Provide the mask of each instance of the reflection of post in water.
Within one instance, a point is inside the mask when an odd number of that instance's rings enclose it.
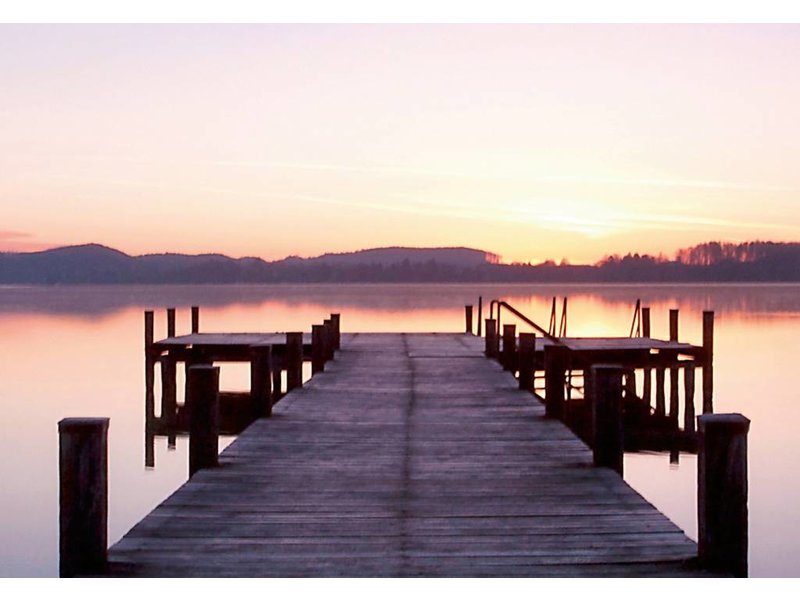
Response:
[[[703,350],[703,414],[713,413],[713,354],[714,322],[714,311],[703,311],[703,332],[702,336]]]
[[[154,315],[153,311],[145,311],[144,316],[145,366],[145,410],[146,414],[145,425],[145,467],[154,467],[154,438],[155,416],[154,381],[155,367],[155,359],[153,347],[154,339]]]

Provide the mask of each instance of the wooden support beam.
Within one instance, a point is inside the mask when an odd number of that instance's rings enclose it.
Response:
[[[513,324],[508,324],[503,326],[503,338],[502,363],[504,369],[512,372],[512,373],[516,372],[516,326]]]
[[[520,333],[519,338],[518,368],[519,372],[519,389],[533,392],[534,386],[534,368],[536,337],[535,333]]]
[[[655,394],[655,414],[658,416],[663,416],[666,414],[665,399],[665,368],[662,366],[657,366],[655,370],[655,387],[656,385]]]
[[[192,365],[188,370],[187,387],[187,404],[189,408],[190,420],[189,473],[190,477],[200,469],[216,466],[218,462],[219,406],[219,367],[214,367],[206,364]]]
[[[694,404],[695,386],[695,368],[693,364],[687,365],[684,370],[684,432],[695,432],[695,408]]]
[[[303,343],[303,336],[302,332],[290,332],[286,334],[286,349],[285,362],[287,374],[287,393],[294,389],[302,387]],[[330,343],[331,327],[330,320],[325,321],[328,332],[328,340]],[[332,352],[332,349],[328,351]]]
[[[251,347],[251,396],[252,402],[257,414],[261,417],[269,418],[272,414],[272,347],[268,344],[258,344]]]
[[[593,431],[593,451],[594,465],[598,467],[609,467],[621,475],[623,474],[623,447],[622,390],[623,367],[617,365],[593,365],[590,370],[590,376],[592,380],[592,395],[591,399]]]
[[[154,315],[153,311],[144,311],[144,343],[145,367],[145,466],[152,468],[155,463],[154,444],[152,433],[149,429],[148,424],[152,425],[155,420],[155,393],[154,389],[155,377],[155,358],[153,346],[154,342]]]
[[[701,564],[707,569],[730,574],[739,577],[746,577],[748,573],[748,487],[747,464],[747,437],[750,421],[740,414],[702,415],[698,420],[700,438],[698,460],[698,548]]]
[[[703,331],[702,335],[703,357],[703,414],[713,413],[713,366],[714,344],[714,311],[703,311]]]
[[[485,319],[485,355],[490,358],[497,358],[497,336],[496,319]]]
[[[643,371],[643,387],[642,398],[643,402],[646,406],[650,406],[652,401],[652,370],[646,367]],[[642,331],[642,337],[648,338],[651,337],[651,332],[650,307],[642,307],[640,316]]]
[[[191,306],[191,333],[199,333],[199,322],[200,317],[199,306]]]
[[[312,369],[312,375],[319,373],[324,371],[326,350],[325,347],[325,329],[324,325],[312,325],[311,363]]]
[[[58,422],[60,491],[59,498],[59,524],[60,536],[59,573],[61,577],[72,577],[104,573],[107,565],[108,477],[108,418],[66,418]]]
[[[282,369],[280,364],[273,355],[272,376],[273,405],[279,401],[284,394],[282,376]]]
[[[679,409],[679,371],[678,367],[674,366],[669,369],[670,381],[670,391],[668,413],[669,418],[675,427],[678,427]],[[675,356],[673,360],[677,360],[677,356]]]
[[[546,417],[558,419],[563,419],[565,411],[565,374],[567,367],[569,350],[564,346],[553,344],[544,347],[545,393]]]
[[[636,400],[636,374],[635,370],[631,370],[625,373],[625,400],[631,402]]]
[[[176,361],[167,354],[161,358],[161,386],[162,390],[161,401],[161,418],[169,425],[175,424],[177,405],[177,368]]]
[[[473,334],[473,305],[465,305],[465,320],[466,324],[465,333],[468,334]]]

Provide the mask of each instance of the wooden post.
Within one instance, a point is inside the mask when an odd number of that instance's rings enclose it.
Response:
[[[485,353],[488,358],[496,358],[496,351],[495,353],[497,333],[496,324],[496,319],[485,319]]]
[[[677,366],[672,366],[670,369],[670,396],[668,414],[670,420],[676,428],[678,423],[679,399],[679,375]],[[678,342],[679,336],[679,309],[670,309],[669,314],[669,341]],[[677,363],[678,353],[670,353],[672,361]]]
[[[283,395],[282,372],[281,362],[273,354],[272,376],[273,405],[279,401]]]
[[[656,379],[655,400],[655,414],[658,416],[665,416],[665,368],[660,365],[656,367],[656,373],[655,381]]]
[[[58,423],[59,439],[60,506],[59,517],[60,541],[59,573],[62,578],[103,573],[107,564],[108,476],[108,418],[65,418]]]
[[[340,317],[340,314],[336,313],[333,313],[330,315],[333,329],[333,350],[339,350],[341,345]]]
[[[176,308],[167,308],[166,312],[167,316],[167,337],[175,337],[176,333]]]
[[[624,400],[627,402],[634,402],[637,400],[636,393],[636,374],[635,369],[630,369],[624,373]]]
[[[303,336],[302,332],[290,332],[286,334],[286,351],[285,362],[287,374],[287,393],[296,388],[302,387],[303,344]],[[326,320],[327,328],[330,336],[330,320]],[[332,339],[328,336],[328,340]]]
[[[216,466],[218,462],[219,408],[218,394],[219,390],[219,367],[203,364],[191,366],[188,370],[187,386],[188,390],[187,400],[190,416],[189,473],[190,477],[200,469]]]
[[[565,395],[565,372],[567,368],[567,358],[568,348],[557,344],[552,344],[544,347],[545,393],[546,416],[552,418],[563,419],[564,415]]]
[[[331,319],[326,319],[323,321],[325,342],[324,344],[325,352],[325,361],[334,359],[335,351],[334,344],[335,346],[334,338],[333,323]]]
[[[478,301],[477,329],[477,336],[480,337],[482,336],[482,326],[483,322],[482,313],[482,296],[479,296]]]
[[[154,339],[154,315],[153,311],[145,311],[144,316],[144,335],[145,357],[145,381],[146,389],[149,394],[153,395],[155,358],[153,349]]]
[[[677,366],[672,366],[670,369],[670,393],[668,413],[669,419],[676,428],[678,426],[679,400],[679,370]],[[677,354],[673,356],[673,362],[677,364]]]
[[[519,382],[519,389],[533,392],[534,386],[534,365],[535,355],[536,335],[533,333],[520,333],[519,338],[519,352],[518,356]]]
[[[702,335],[703,355],[703,414],[713,413],[713,365],[714,343],[714,311],[703,311],[703,331]]]
[[[199,306],[191,306],[191,333],[199,333],[199,317],[200,319],[199,310]]]
[[[669,314],[669,340],[677,342],[679,338],[678,334],[679,320],[679,309],[670,309]]]
[[[312,375],[324,371],[325,362],[324,325],[312,325],[311,366],[312,364]]]
[[[154,315],[153,311],[144,311],[144,318],[145,375],[145,466],[152,468],[155,464],[154,441],[152,433],[155,421],[155,394],[154,390],[155,370],[155,358],[153,349],[154,339]]]
[[[465,305],[465,317],[466,325],[465,334],[473,334],[473,305]]]
[[[251,347],[251,395],[252,403],[258,416],[269,418],[272,414],[272,347],[268,344],[257,344]]]
[[[684,432],[695,432],[695,408],[694,404],[695,384],[695,368],[694,364],[688,364],[684,370],[684,394],[685,398],[684,417]]]
[[[503,368],[514,373],[516,369],[516,327],[514,324],[508,324],[503,326],[503,338],[502,363]]]
[[[177,372],[176,361],[167,354],[161,358],[161,382],[162,386],[161,409],[161,418],[168,424],[174,424],[177,407]]]
[[[590,368],[592,381],[592,416],[594,441],[593,446],[594,465],[600,467],[610,467],[622,476],[623,472],[623,451],[622,388],[623,367],[616,365],[594,365]]]
[[[652,370],[649,368],[643,368],[643,388],[642,399],[645,406],[650,406],[652,397]],[[642,331],[642,337],[646,338],[650,338],[651,334],[650,309],[649,307],[642,307],[640,316]]]
[[[698,420],[700,440],[698,459],[698,543],[699,557],[703,566],[710,570],[728,573],[740,577],[746,577],[748,573],[748,514],[747,437],[750,421],[740,414],[702,415]]]

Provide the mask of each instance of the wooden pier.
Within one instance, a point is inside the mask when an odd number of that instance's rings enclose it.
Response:
[[[545,406],[495,361],[485,358],[482,338],[458,334],[342,334],[336,357],[301,387],[291,390],[273,409],[271,418],[258,418],[219,456],[219,466],[199,471],[108,551],[109,576],[185,577],[404,576],[677,576],[706,575],[697,565],[697,545],[630,487],[612,469],[594,467],[592,451],[559,421],[545,416]]]

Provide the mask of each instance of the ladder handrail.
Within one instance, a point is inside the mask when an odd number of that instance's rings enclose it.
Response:
[[[490,319],[494,318],[494,308],[497,304],[497,320],[499,321],[501,308],[505,308],[514,315],[540,333],[546,338],[551,341],[559,344],[563,344],[556,336],[552,335],[543,328],[508,303],[502,300],[495,299],[490,302]]]

